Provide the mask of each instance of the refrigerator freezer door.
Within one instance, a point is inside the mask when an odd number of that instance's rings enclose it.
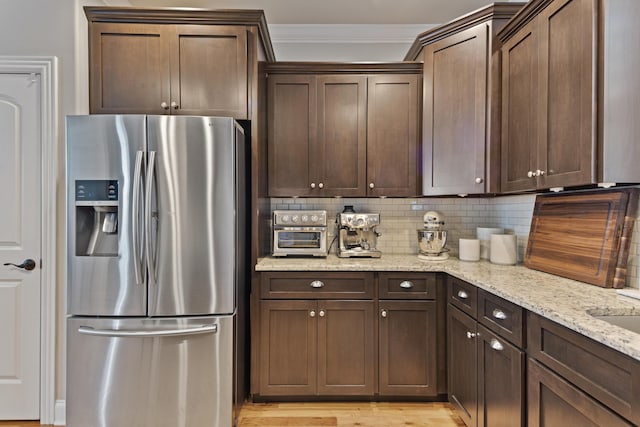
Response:
[[[80,315],[139,316],[147,315],[147,290],[144,281],[144,271],[140,254],[137,272],[135,266],[134,241],[137,249],[141,249],[141,233],[136,240],[133,236],[136,225],[133,220],[136,210],[133,204],[136,158],[142,160],[146,142],[146,120],[144,115],[94,115],[90,116],[68,116],[66,124],[67,162],[67,261],[68,265],[67,304],[68,313]],[[101,197],[91,191],[105,190],[105,183],[115,186],[115,192],[108,201],[100,201]]]
[[[108,319],[68,318],[67,408],[66,427],[108,427],[121,426],[186,427],[195,426],[228,427],[233,426],[233,336],[234,316],[197,318],[159,319]]]
[[[149,177],[146,195],[150,195],[147,215],[150,219],[148,252],[149,258],[149,316],[229,314],[235,311],[237,250],[236,185],[236,130],[233,119],[189,116],[148,116]]]

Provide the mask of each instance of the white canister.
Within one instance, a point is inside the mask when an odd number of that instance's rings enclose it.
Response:
[[[492,234],[504,234],[504,229],[502,228],[481,227],[477,227],[476,232],[476,236],[479,241],[480,239],[480,259],[490,259],[490,239]]]
[[[459,238],[459,259],[462,261],[479,261],[480,257],[480,241],[477,239],[473,239]]]
[[[514,234],[492,234],[490,241],[490,262],[495,264],[510,265],[515,265],[517,260],[517,236]]]

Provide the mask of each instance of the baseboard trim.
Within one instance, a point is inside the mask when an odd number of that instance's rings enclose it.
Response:
[[[54,417],[54,425],[58,426],[62,426],[66,425],[66,400],[58,400],[55,402]]]

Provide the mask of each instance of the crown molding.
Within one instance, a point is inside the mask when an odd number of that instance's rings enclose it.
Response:
[[[412,43],[416,35],[435,26],[428,24],[268,24],[272,42],[277,44],[290,43],[323,43],[342,44],[365,43]]]

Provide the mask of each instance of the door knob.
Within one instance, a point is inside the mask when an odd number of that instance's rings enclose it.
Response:
[[[22,264],[6,263],[2,264],[5,266],[12,266],[23,269],[29,271],[34,270],[36,266],[36,262],[32,259],[25,259]]]

